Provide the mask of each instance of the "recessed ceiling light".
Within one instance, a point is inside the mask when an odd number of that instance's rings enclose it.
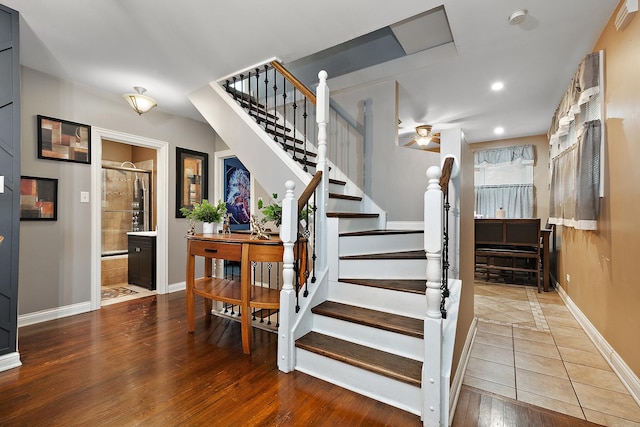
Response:
[[[499,135],[504,133],[504,128],[502,127],[497,127],[494,129],[494,133]]]
[[[504,84],[501,82],[496,82],[491,85],[491,89],[494,91],[498,91],[503,89],[504,88]]]

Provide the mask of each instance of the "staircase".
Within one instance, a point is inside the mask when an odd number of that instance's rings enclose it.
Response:
[[[318,282],[301,304],[299,314],[289,309],[286,294],[291,297],[292,290],[282,290],[279,359],[280,370],[288,372],[287,362],[295,369],[421,416],[426,425],[438,424],[448,416],[448,401],[441,409],[440,364],[442,349],[440,308],[427,310],[426,282],[427,260],[425,230],[387,229],[385,213],[332,164],[322,165],[322,128],[319,132],[320,144],[314,145],[300,132],[294,115],[292,124],[275,104],[271,108],[250,88],[240,91],[234,77],[234,84],[211,85],[217,97],[226,96],[231,114],[225,113],[229,121],[234,113],[245,117],[241,120],[268,146],[282,150],[276,156],[283,161],[279,166],[268,169],[268,175],[277,175],[284,170],[288,178],[305,186],[316,169],[330,171],[332,176],[317,190],[329,197],[325,208],[320,197],[317,223],[319,257],[326,255],[326,259],[319,259]],[[270,166],[265,164],[253,166],[239,152],[247,142],[232,147],[230,129],[217,115],[222,114],[222,106],[211,109],[210,102],[220,103],[206,90],[190,97],[195,105],[253,173]],[[427,397],[433,390],[425,392],[422,377],[437,378],[435,386],[437,405],[430,403],[433,414],[425,414]],[[431,330],[425,319],[437,320],[435,345],[425,343],[425,332]],[[431,283],[431,301],[436,288],[439,299],[440,285],[437,276]],[[442,386],[448,400],[448,382]],[[286,264],[287,240],[283,237]],[[271,161],[265,154],[261,161]],[[440,263],[439,255],[431,261]],[[263,179],[253,174],[264,186]],[[294,342],[295,348],[287,347]]]

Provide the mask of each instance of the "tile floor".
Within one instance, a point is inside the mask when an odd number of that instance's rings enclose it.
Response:
[[[539,295],[534,287],[476,282],[475,287],[475,307],[478,328],[463,383],[477,388],[607,426],[640,426],[640,408],[554,290]]]
[[[156,295],[156,291],[152,291],[145,288],[130,284],[126,283],[119,283],[121,284],[116,284],[102,287],[103,289],[107,289],[111,287],[126,287],[137,292],[133,294],[119,296],[112,298],[101,298],[101,306],[111,305],[112,304],[135,299],[152,295]]]

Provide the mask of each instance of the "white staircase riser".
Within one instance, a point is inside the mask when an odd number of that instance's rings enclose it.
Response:
[[[329,193],[345,194],[345,185],[332,183],[333,182],[329,182]]]
[[[356,278],[397,279],[424,279],[427,265],[426,260],[417,260],[413,259],[405,260],[377,260],[351,259],[345,260],[341,259],[339,262],[339,277]]]
[[[338,233],[352,232],[361,231],[366,231],[376,229],[378,224],[378,218],[340,218],[338,226]]]
[[[359,201],[345,199],[335,198],[329,198],[327,211],[332,212],[362,212],[362,203]]]
[[[296,370],[300,371],[347,389],[417,415],[421,414],[421,389],[417,387],[344,363],[296,347]]]
[[[404,251],[419,250],[424,249],[424,238],[422,233],[412,233],[408,234],[393,234],[360,236],[341,236],[339,242],[339,250],[341,256]]]
[[[426,301],[425,295],[405,292],[401,292],[379,288],[359,285],[343,282],[338,282],[330,281],[328,288],[328,299],[333,301],[365,308],[411,317],[418,319],[423,319],[426,311],[425,307]]]
[[[415,360],[420,361],[424,361],[424,343],[423,339],[409,336],[363,325],[321,315],[314,314],[313,321],[313,331],[317,332],[369,347]]]

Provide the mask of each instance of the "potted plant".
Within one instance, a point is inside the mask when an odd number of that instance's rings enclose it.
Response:
[[[221,200],[218,201],[216,205],[211,204],[207,199],[203,199],[201,203],[194,203],[193,208],[190,210],[184,207],[179,210],[187,220],[195,222],[203,222],[203,233],[208,234],[212,234],[214,231],[214,223],[220,223],[226,213],[226,203]]]
[[[262,211],[263,216],[262,223],[270,221],[274,223],[275,227],[280,227],[282,220],[282,209],[281,202],[277,201],[278,197],[278,193],[272,193],[272,198],[275,202],[268,205],[264,205],[262,198],[259,198],[257,203],[258,209]],[[309,205],[309,207],[304,209],[300,213],[300,220],[306,220],[309,215],[313,205]]]

